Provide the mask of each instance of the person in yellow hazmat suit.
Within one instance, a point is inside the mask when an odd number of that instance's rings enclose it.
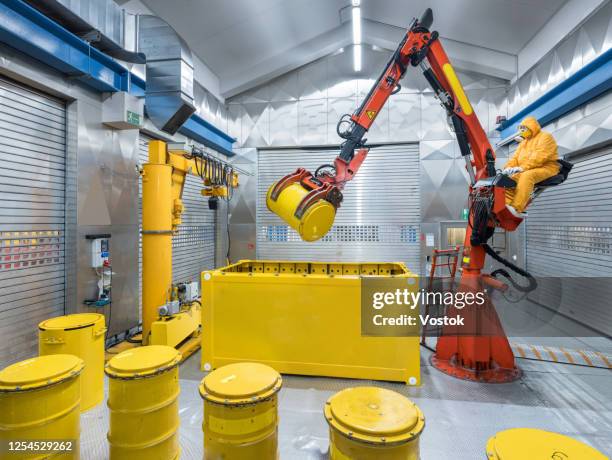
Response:
[[[526,117],[519,126],[519,135],[517,139],[520,143],[516,151],[506,164],[502,173],[512,177],[517,183],[515,188],[506,189],[506,206],[511,213],[517,217],[525,217],[524,211],[536,184],[559,173],[559,167],[556,141],[551,134],[542,130],[537,120],[533,117]]]

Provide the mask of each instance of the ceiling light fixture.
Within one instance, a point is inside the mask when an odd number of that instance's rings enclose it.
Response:
[[[359,72],[361,71],[362,63],[362,54],[361,45],[354,45],[353,50],[354,70],[355,72]]]
[[[360,4],[360,0],[352,0],[352,28],[354,51],[354,72],[360,72],[361,70],[362,52],[361,48],[362,34],[361,13]]]

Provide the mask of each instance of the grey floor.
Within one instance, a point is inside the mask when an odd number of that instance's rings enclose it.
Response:
[[[327,458],[328,440],[327,425],[321,413],[325,400],[334,393],[346,387],[361,385],[376,385],[394,390],[407,396],[420,406],[426,417],[426,426],[421,438],[421,460],[468,460],[485,459],[484,450],[487,439],[498,431],[514,427],[534,427],[566,434],[587,443],[608,455],[612,452],[612,374],[610,370],[533,361],[519,359],[519,364],[525,373],[519,381],[506,384],[481,384],[458,380],[440,373],[429,365],[429,351],[422,348],[421,360],[423,386],[416,388],[394,383],[295,376],[284,376],[284,385],[279,397],[280,424],[279,431],[280,458],[290,460]],[[180,401],[182,459],[202,459],[202,404],[197,388],[203,374],[199,369],[199,352],[182,363],[180,371],[181,392]],[[84,459],[108,459],[106,437],[108,416],[105,404],[101,404],[82,416],[81,452]]]

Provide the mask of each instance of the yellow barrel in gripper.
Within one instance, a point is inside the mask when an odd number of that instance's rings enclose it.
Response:
[[[330,397],[326,403],[324,413],[330,428],[330,460],[419,460],[419,438],[425,425],[424,415],[415,403],[393,391],[376,387],[356,387],[343,390]]]
[[[270,367],[259,363],[237,363],[221,367],[204,377],[199,387],[200,394],[204,401],[203,433],[204,437],[204,460],[226,459],[239,460],[275,460],[278,456],[278,411],[277,394],[282,385],[282,379],[279,373]]]
[[[486,448],[486,455],[489,460],[523,460],[527,459],[578,460],[608,460],[608,457],[588,445],[567,436],[538,429],[526,428],[515,428],[499,432],[488,440]]]
[[[123,460],[178,459],[180,455],[179,436],[178,432],[179,422],[178,396],[180,392],[178,366],[182,355],[172,347],[160,345],[152,345],[129,349],[113,357],[106,365],[105,371],[109,379],[109,388],[108,405],[110,413],[110,423],[108,437],[111,460]]]
[[[83,360],[73,355],[57,354],[32,358],[9,366],[0,371],[0,442],[5,449],[10,441],[64,441],[64,445],[31,454],[1,452],[0,458],[5,459],[19,458],[36,459],[79,459],[80,415],[80,375],[84,365]]]
[[[268,191],[266,201],[268,209],[280,217],[295,230],[298,232],[303,240],[310,242],[318,240],[327,234],[333,225],[335,217],[336,211],[335,207],[329,202],[323,199],[317,201],[306,210],[300,220],[294,215],[299,205],[309,192],[301,184],[294,182],[281,191],[276,201],[271,199],[271,194],[276,184],[273,184]]]
[[[85,367],[81,375],[81,412],[85,411],[99,404],[104,399],[104,349],[105,341],[104,336],[106,331],[104,315],[96,313],[79,313],[47,319],[39,324],[39,355],[66,354],[72,354],[84,360]]]

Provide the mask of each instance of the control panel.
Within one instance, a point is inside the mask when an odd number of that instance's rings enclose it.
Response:
[[[90,240],[91,252],[91,268],[101,268],[109,265],[109,258],[110,254],[109,249],[109,238],[100,237],[98,238],[94,238]]]

